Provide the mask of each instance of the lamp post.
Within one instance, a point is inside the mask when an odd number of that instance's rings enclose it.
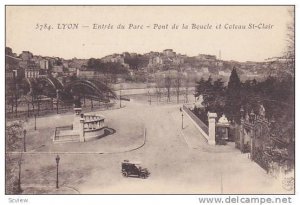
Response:
[[[36,123],[36,115],[38,114],[34,113],[35,124],[34,125],[34,130],[37,130]]]
[[[184,116],[182,112],[182,130],[183,128],[183,116]]]
[[[58,179],[58,169],[60,158],[58,154],[55,159],[56,161],[57,169],[56,182],[56,188],[58,189],[59,188],[58,183],[59,182]]]
[[[23,136],[23,146],[24,150],[22,151],[26,152],[26,132],[27,132],[25,128],[23,131],[24,138]]]
[[[151,106],[151,95],[149,89],[148,91],[148,97],[149,103]]]
[[[120,109],[121,107],[121,87],[120,89],[119,99],[120,103]]]
[[[56,112],[58,115],[58,108],[59,104],[58,106],[59,96],[59,91],[57,88],[56,93]]]
[[[22,192],[21,185],[21,166],[22,162],[20,158],[18,162],[19,169],[18,184],[18,192],[21,193]]]

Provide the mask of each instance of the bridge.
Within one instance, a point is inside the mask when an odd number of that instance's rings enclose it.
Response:
[[[47,77],[43,77],[35,78],[24,78],[21,84],[22,92],[25,96],[31,96],[33,99],[37,96],[42,96],[50,98],[55,98],[63,102],[73,102],[75,98],[79,98],[85,97],[83,98],[91,99],[103,102],[108,102],[112,99],[117,99],[117,95],[106,85],[99,80],[73,79],[63,82],[53,77]]]

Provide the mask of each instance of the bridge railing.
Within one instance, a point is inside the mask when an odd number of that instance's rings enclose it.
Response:
[[[74,107],[73,104],[71,104],[59,103],[58,107],[57,109],[56,104],[52,104],[52,103],[48,101],[49,102],[41,102],[39,107],[37,103],[34,103],[34,109],[32,104],[27,104],[23,103],[19,105],[19,106],[16,112],[15,107],[12,113],[12,111],[11,106],[7,105],[5,111],[6,119],[21,119],[33,117],[35,113],[38,116],[43,116],[60,113],[73,112]],[[92,110],[108,110],[112,109],[119,108],[119,106],[114,106],[118,104],[114,102],[110,102],[110,103],[94,103],[92,108],[91,106],[88,102],[86,106],[82,106],[83,111],[86,112]]]

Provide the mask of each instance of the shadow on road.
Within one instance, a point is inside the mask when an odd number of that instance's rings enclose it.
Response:
[[[116,133],[116,130],[112,128],[105,128],[104,133],[96,138],[95,140],[100,139],[113,134]]]

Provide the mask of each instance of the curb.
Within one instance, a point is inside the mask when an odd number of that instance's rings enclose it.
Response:
[[[113,152],[30,152],[32,151],[26,152],[5,152],[8,154],[26,154],[24,155],[33,154],[31,155],[40,154],[116,154],[129,152],[137,150],[143,147],[146,143],[146,128],[144,128],[144,132],[143,134],[144,138],[142,144],[137,146],[137,147],[126,150],[119,151]]]

